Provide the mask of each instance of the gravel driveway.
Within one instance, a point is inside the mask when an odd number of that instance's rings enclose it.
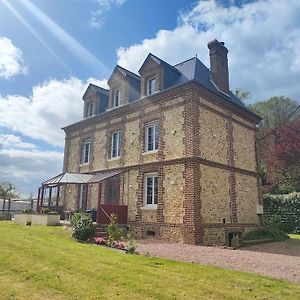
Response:
[[[300,241],[291,239],[286,242],[278,242],[263,244],[235,250],[226,249],[219,247],[198,246],[174,243],[152,239],[139,240],[138,249],[139,253],[144,255],[147,254],[154,256],[189,262],[218,266],[224,268],[256,273],[258,274],[300,283]]]

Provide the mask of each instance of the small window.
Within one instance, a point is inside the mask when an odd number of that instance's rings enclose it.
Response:
[[[159,139],[159,127],[158,123],[154,122],[156,123],[150,123],[146,125],[146,143],[145,151],[153,151],[158,149]]]
[[[156,90],[156,78],[152,78],[148,80],[147,85],[147,95],[149,95],[153,94]]]
[[[151,207],[155,208],[157,207],[158,191],[158,175],[156,174],[146,174],[144,178],[144,206],[147,207]]]
[[[86,184],[81,184],[80,187],[79,202],[79,210],[83,209],[85,207],[86,199]]]
[[[82,154],[81,163],[84,164],[89,163],[90,161],[90,141],[84,141],[82,144]]]
[[[120,136],[120,132],[118,131],[119,132],[115,132],[112,134],[111,149],[111,158],[116,158],[120,156],[120,143],[121,145]]]
[[[87,117],[90,117],[94,115],[94,107],[93,102],[89,103],[88,102],[87,109]]]
[[[115,107],[119,107],[120,105],[120,91],[121,90],[117,89],[114,91],[114,95],[113,106]]]

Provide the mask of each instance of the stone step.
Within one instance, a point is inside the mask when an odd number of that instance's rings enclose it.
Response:
[[[108,238],[108,233],[105,231],[106,232],[102,231],[95,231],[95,232],[94,236],[97,237]]]

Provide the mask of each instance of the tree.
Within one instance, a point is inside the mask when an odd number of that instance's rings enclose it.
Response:
[[[10,199],[16,197],[18,197],[18,193],[15,187],[12,183],[7,181],[0,184],[0,197],[4,198],[3,199],[3,205],[2,210],[4,214],[5,209],[5,205],[6,199]]]
[[[244,101],[250,99],[252,95],[251,96],[251,92],[247,90],[243,90],[240,88],[236,88],[234,93],[236,97],[240,99],[242,101]]]
[[[300,119],[299,119],[277,130],[275,138],[274,149],[274,157],[277,164],[277,169],[280,175],[279,179],[279,184],[284,186],[288,190],[295,190],[300,191]]]
[[[296,158],[300,154],[297,148],[299,146],[299,134],[298,129],[299,123],[296,121],[300,119],[300,105],[295,101],[289,98],[280,96],[282,97],[272,97],[266,101],[257,102],[248,107],[263,118],[261,122],[258,134],[258,146],[261,157],[261,164],[263,170],[265,171],[263,180],[264,186],[264,191],[276,191],[280,192],[295,190],[299,189],[299,180],[296,175],[300,170],[295,164]]]
[[[281,96],[279,97],[272,97],[266,101],[257,102],[249,106],[250,109],[259,115],[263,118],[260,125],[260,131],[258,135],[258,139],[262,140],[268,136],[276,132],[277,129],[290,123],[300,118],[300,105],[295,101],[291,99],[286,97]]]

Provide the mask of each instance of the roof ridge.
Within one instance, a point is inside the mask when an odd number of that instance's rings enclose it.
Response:
[[[160,58],[154,54],[150,52],[149,52],[141,67],[140,66],[140,71],[144,65],[145,61],[149,58],[148,57],[152,56],[156,59],[160,61],[162,63],[168,67],[172,70],[176,72],[179,72],[180,74],[179,70],[178,70],[173,66],[164,60]]]
[[[90,83],[90,85],[92,85],[98,88],[108,92],[109,90],[110,89],[106,89],[97,85],[93,83]]]
[[[120,68],[125,71],[134,76],[139,78],[140,80],[140,76],[129,70],[117,64],[116,66],[119,68]]]
[[[183,63],[185,63],[191,60],[196,58],[197,57],[194,57],[187,59],[174,65],[173,67],[175,67]]]

